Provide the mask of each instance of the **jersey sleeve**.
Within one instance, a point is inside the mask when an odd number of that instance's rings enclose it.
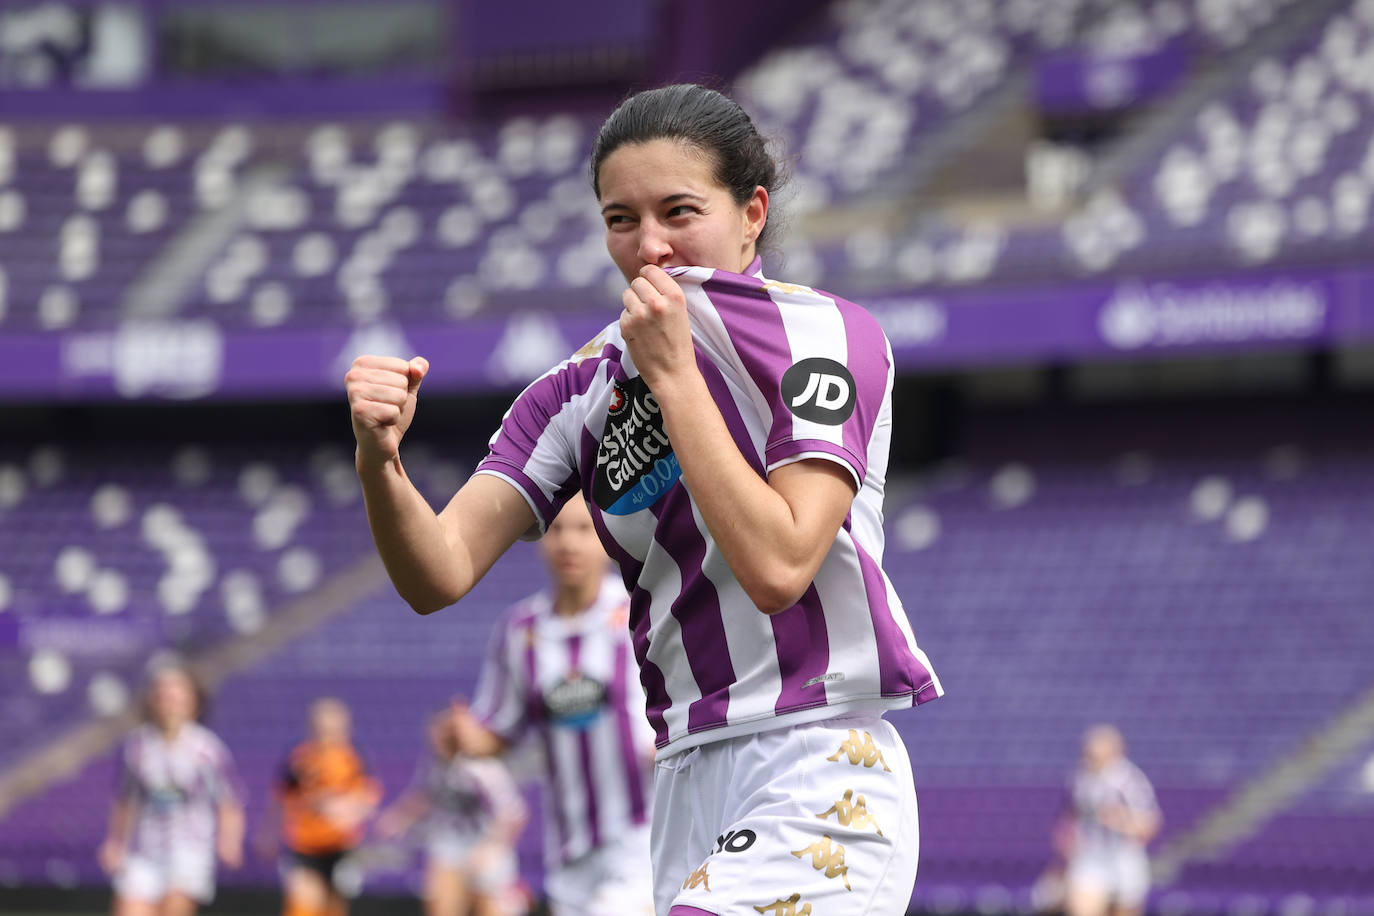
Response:
[[[517,626],[509,614],[500,620],[492,635],[471,708],[474,715],[487,727],[509,744],[517,742],[523,735],[528,724],[525,712],[528,686],[515,654],[522,648],[517,643],[526,630]]]
[[[217,803],[233,803],[242,804],[246,794],[232,756],[224,742],[216,736],[210,735],[207,745],[207,782],[212,796]]]
[[[1156,795],[1152,785],[1144,773],[1132,764],[1123,790],[1123,794],[1126,806],[1132,811],[1140,813],[1158,813],[1159,807]]]
[[[563,363],[529,385],[515,400],[489,444],[489,453],[477,466],[475,473],[492,475],[507,481],[523,495],[534,513],[541,535],[567,500],[579,489],[577,457],[584,417],[582,411],[587,392],[599,378],[604,381],[606,369],[600,353],[604,332]]]
[[[891,414],[892,360],[889,343],[876,319],[859,306],[810,288],[717,272],[705,279],[693,271],[679,277],[687,296],[699,345],[715,360],[725,361],[743,382],[765,429],[763,463],[768,472],[802,459],[819,458],[837,462],[849,471],[858,489],[868,473],[870,447],[876,435],[890,435]]]
[[[484,807],[495,823],[508,824],[524,820],[527,814],[523,796],[506,766],[499,759],[479,759],[470,762],[470,774],[479,788]]]
[[[137,774],[135,760],[137,752],[137,739],[131,735],[122,745],[118,759],[115,786],[116,799],[123,802],[135,802],[142,798],[142,784]]]

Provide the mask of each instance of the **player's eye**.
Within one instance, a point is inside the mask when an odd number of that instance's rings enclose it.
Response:
[[[672,207],[666,215],[670,218],[674,218],[687,215],[691,213],[696,212],[694,207],[684,204]]]
[[[630,217],[624,214],[610,214],[605,217],[605,222],[608,228],[622,227],[626,225],[631,221]]]

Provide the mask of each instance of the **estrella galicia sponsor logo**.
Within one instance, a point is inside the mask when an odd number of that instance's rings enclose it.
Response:
[[[792,413],[804,419],[824,425],[841,425],[851,416],[856,402],[856,394],[853,376],[843,364],[827,358],[815,357],[801,360],[790,367],[784,374],[781,381],[781,394]]]
[[[740,853],[748,850],[754,845],[757,839],[757,834],[748,828],[735,831],[728,831],[716,838],[715,853],[727,852],[732,853]]]
[[[649,507],[673,486],[681,476],[681,470],[664,428],[659,404],[640,376],[615,384],[597,454],[597,466],[593,482],[593,499],[602,511],[612,515],[628,515]]]
[[[544,692],[543,701],[547,718],[552,724],[580,731],[585,730],[593,724],[607,704],[607,687],[599,680],[574,673]]]

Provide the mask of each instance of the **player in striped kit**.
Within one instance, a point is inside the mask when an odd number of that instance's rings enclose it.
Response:
[[[361,356],[347,376],[360,472],[374,538],[398,590],[421,613],[459,600],[516,538],[541,531],[576,490],[589,497],[598,534],[631,590],[630,627],[658,749],[653,833],[656,908],[661,916],[904,912],[914,880],[918,845],[915,791],[905,748],[882,712],[935,699],[942,691],[882,566],[881,510],[892,420],[892,358],[886,338],[870,314],[836,296],[764,278],[757,254],[766,232],[776,167],[748,116],[728,98],[700,86],[674,86],[633,95],[604,123],[593,150],[591,178],[605,222],[608,251],[628,282],[619,319],[573,356],[530,385],[513,404],[477,472],[437,516],[408,481],[398,454],[428,362]]]
[[[551,587],[511,607],[497,627],[472,711],[459,719],[460,744],[470,753],[497,754],[527,736],[539,742],[546,771],[546,891],[554,916],[636,916],[653,913],[649,824],[654,733],[648,725],[628,631],[628,597],[621,582],[607,574],[609,564],[584,501],[576,496],[561,509],[541,540],[541,550],[552,575]]]
[[[198,692],[189,672],[177,665],[160,667],[152,676],[146,701],[147,721],[128,736],[120,753],[120,789],[112,811],[107,838],[98,852],[101,865],[113,876],[115,889],[114,916],[188,916],[215,897],[215,859],[234,869],[242,863],[244,820],[240,791],[229,752],[217,736],[195,721],[199,708]]]
[[[1098,724],[1084,734],[1081,763],[1069,781],[1061,827],[1055,834],[1067,840],[1060,850],[1067,863],[1065,878],[1065,908],[1069,916],[1135,916],[1142,911],[1150,886],[1150,871],[1146,846],[1163,824],[1154,789],[1145,774],[1126,757],[1125,742],[1119,730],[1110,724]]]
[[[374,830],[381,839],[392,839],[422,823],[426,847],[425,916],[500,916],[508,911],[504,904],[519,876],[514,844],[526,821],[526,805],[508,769],[498,760],[476,759],[460,751],[458,739],[459,709],[451,706],[433,715],[429,725],[429,749],[420,760],[411,784],[402,797],[378,817]]]

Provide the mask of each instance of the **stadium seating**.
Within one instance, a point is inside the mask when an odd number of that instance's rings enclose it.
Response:
[[[0,450],[0,698],[0,730],[16,737],[0,745],[0,764],[51,737],[83,713],[111,714],[124,708],[138,684],[141,666],[152,648],[169,646],[188,653],[233,635],[257,632],[273,610],[372,550],[349,451],[325,444],[314,449],[185,446],[171,453],[136,448],[90,451],[43,446],[28,452]],[[422,448],[413,457],[418,477],[451,492],[467,471],[449,460],[428,462]]]
[[[620,281],[604,252],[584,167],[595,119],[563,114],[443,124],[413,121],[198,127],[174,125],[0,130],[0,326],[17,329],[107,328],[122,314],[205,315],[232,327],[365,323],[381,317],[468,317],[512,301],[554,308],[596,308]],[[1369,242],[1374,92],[1367,75],[1374,46],[1374,3],[1356,0],[1255,67],[1246,85],[1206,106],[1177,136],[1157,138],[1162,153],[1119,190],[1105,188],[1060,225],[1004,226],[993,220],[964,228],[924,219],[910,233],[885,240],[859,231],[837,246],[795,238],[784,248],[789,276],[820,285],[923,285],[1225,264],[1246,265],[1354,251]],[[838,3],[808,41],[775,50],[739,78],[740,93],[766,130],[784,140],[794,160],[793,217],[885,192],[923,143],[1046,51],[1077,43],[1109,50],[1155,44],[1182,36],[1222,57],[1290,7],[1290,2],[1101,4],[1088,0],[905,4],[878,0]],[[153,295],[138,284],[169,258],[169,240],[190,226],[213,248],[203,271]]]
[[[1358,612],[1374,583],[1359,532],[1374,512],[1367,431],[1318,419],[1282,424],[1233,413],[1227,418],[1086,412],[1044,427],[997,419],[980,424],[961,463],[891,483],[886,564],[949,694],[938,703],[892,717],[911,749],[922,805],[922,871],[917,901],[933,909],[984,908],[991,912],[1027,905],[1032,883],[1051,859],[1048,837],[1086,725],[1115,721],[1159,791],[1169,837],[1185,831],[1243,782],[1302,746],[1306,736],[1368,687],[1367,645],[1374,644],[1374,622]],[[233,746],[258,820],[282,751],[298,738],[308,697],[338,694],[355,709],[358,740],[391,790],[404,786],[420,748],[424,715],[473,686],[495,614],[543,580],[537,554],[527,544],[503,561],[464,607],[419,619],[386,588],[222,686],[211,723]],[[1246,875],[1266,874],[1266,913],[1299,891],[1320,901],[1357,900],[1371,879],[1361,831],[1369,822],[1362,753],[1218,862],[1192,864],[1156,900],[1220,908],[1256,887]],[[156,497],[180,506],[187,524],[203,531],[222,591],[229,568],[254,571],[270,605],[291,592],[273,579],[283,553],[250,544],[256,513],[244,498],[295,484],[313,498],[312,526],[333,532],[324,540],[289,539],[318,549],[326,575],[368,548],[357,505],[332,506],[328,471],[287,473],[310,460],[276,455],[276,489],[246,483],[248,460],[215,454],[210,498],[197,503],[184,488]],[[110,780],[108,760],[19,809],[0,828],[0,874],[97,880],[90,849],[99,833]],[[55,486],[27,499],[63,501],[73,510],[36,549],[56,557],[64,540],[88,545],[103,568],[122,562],[91,530],[89,475],[72,470]],[[153,549],[140,548],[128,565],[132,599],[123,616],[167,620],[151,594],[163,565]],[[223,605],[211,590],[186,616],[199,639],[227,633]],[[131,455],[111,463],[148,516]],[[375,875],[380,887],[401,887],[412,875],[404,871]],[[270,867],[260,862],[232,881],[270,880]],[[1315,837],[1307,854],[1292,856],[1293,832]],[[54,697],[83,694],[80,671]],[[1185,434],[1201,422],[1214,432],[1206,441]],[[20,599],[10,614],[44,613]],[[438,489],[444,463],[430,458]],[[536,840],[524,852],[535,863]]]

